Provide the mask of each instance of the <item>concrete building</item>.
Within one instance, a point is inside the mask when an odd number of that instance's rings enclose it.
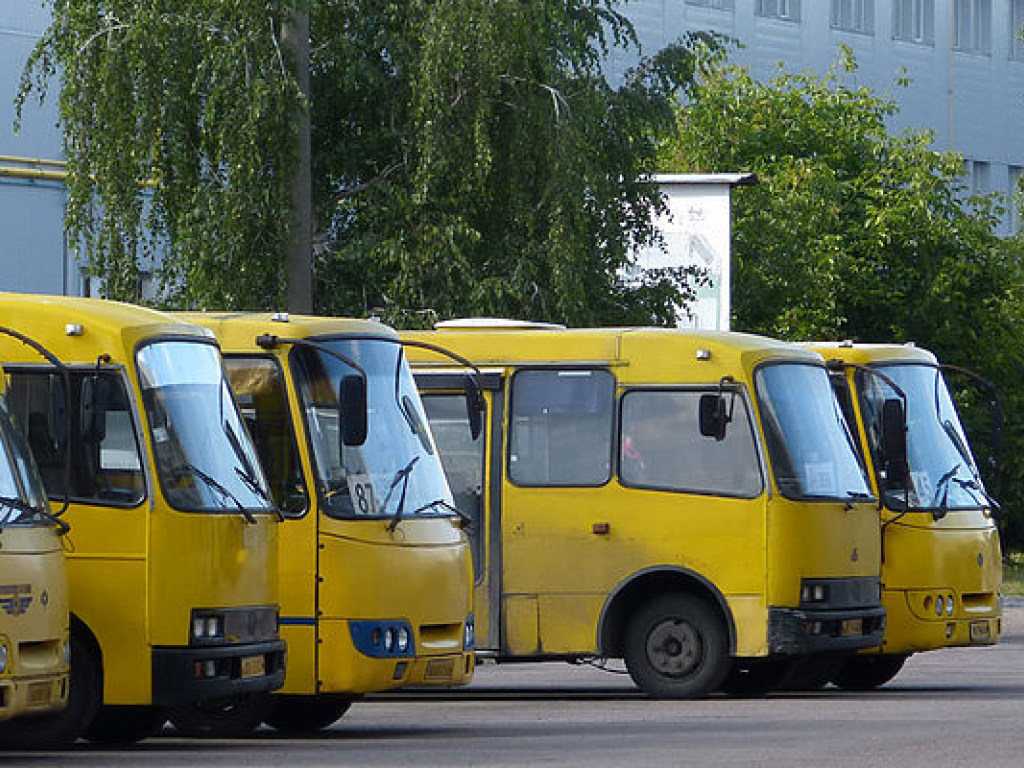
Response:
[[[812,71],[822,75],[838,57],[838,47],[844,43],[854,51],[859,67],[853,81],[894,99],[901,109],[891,128],[928,128],[935,133],[935,149],[956,151],[965,158],[965,174],[974,190],[1012,195],[1024,171],[1024,46],[1019,35],[1024,23],[1024,0],[627,0],[621,9],[635,25],[644,53],[652,53],[689,31],[716,31],[741,41],[744,47],[733,54],[732,61],[747,67],[758,80],[768,80],[781,64],[789,71]],[[612,70],[618,74],[635,62],[619,52],[612,56]],[[1003,224],[1005,233],[1016,227],[1019,217],[1015,213]],[[895,79],[904,75],[912,82],[907,88],[896,86]]]

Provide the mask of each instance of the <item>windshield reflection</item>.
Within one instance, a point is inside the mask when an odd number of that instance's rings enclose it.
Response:
[[[908,499],[910,508],[925,509],[975,509],[989,506],[976,465],[954,405],[939,369],[933,366],[918,364],[874,365],[906,393],[908,466],[908,487],[887,485],[879,479],[879,485],[885,489],[884,501],[891,509],[904,509]],[[880,417],[884,399],[896,396],[889,385],[871,373],[858,372],[856,379],[870,449],[879,467],[878,455],[881,433]]]
[[[439,460],[418,393],[401,345],[386,341],[332,341],[318,342],[359,364],[367,374],[368,433],[363,446],[339,446],[338,388],[342,377],[357,373],[350,365],[323,351],[301,346],[295,350],[297,384],[303,400],[305,421],[314,452],[318,484],[327,514],[341,518],[366,517],[397,518],[430,515],[451,515],[453,500]]]
[[[865,474],[856,453],[852,438],[823,367],[805,364],[775,364],[760,367],[755,376],[758,400],[770,457],[776,481],[781,493],[791,499],[852,501],[872,498]]]
[[[0,395],[0,447],[4,453],[0,458],[0,527],[11,525],[36,525],[51,524],[47,514],[49,507],[43,484],[24,437],[14,426],[7,405],[6,395]]]
[[[140,382],[157,464],[157,472],[165,497],[174,508],[186,511],[237,511],[251,521],[253,512],[264,512],[273,509],[267,484],[251,441],[245,429],[223,372],[219,350],[212,344],[177,340],[152,343],[142,348],[137,355]]]

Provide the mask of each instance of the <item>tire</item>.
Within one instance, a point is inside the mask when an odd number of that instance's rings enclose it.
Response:
[[[271,704],[270,694],[263,693],[259,694],[175,706],[168,709],[167,718],[174,726],[180,735],[187,737],[230,738],[240,738],[248,735],[260,725],[270,710]]]
[[[294,734],[314,734],[330,726],[345,714],[353,703],[349,698],[324,697],[276,696],[265,722],[280,732]]]
[[[704,600],[686,594],[671,594],[658,597],[643,605],[631,618],[627,626],[624,647],[627,670],[638,687],[650,696],[656,698],[689,698],[702,696],[718,690],[731,668],[725,627],[719,613]]]
[[[72,745],[94,720],[102,702],[102,667],[98,654],[83,632],[73,630],[71,634],[71,664],[67,707],[59,712],[45,715],[24,717],[0,724],[0,747],[11,749],[51,749],[64,748]]]
[[[831,680],[840,689],[851,691],[867,691],[876,689],[891,681],[901,670],[908,656],[895,654],[881,654],[877,655],[855,655],[848,658],[839,671]]]
[[[95,744],[108,745],[126,745],[135,743],[158,733],[168,717],[165,708],[150,706],[102,706],[91,724],[84,732],[84,738]]]

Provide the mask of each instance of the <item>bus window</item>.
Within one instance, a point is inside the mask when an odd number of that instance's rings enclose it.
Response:
[[[664,490],[753,498],[762,492],[762,480],[752,427],[745,401],[738,395],[732,421],[722,441],[702,436],[699,426],[699,406],[701,397],[708,391],[638,391],[629,392],[623,396],[619,468],[620,479],[624,485]]]
[[[475,576],[479,576],[481,563],[484,449],[484,438],[482,434],[474,440],[471,434],[464,394],[425,394],[422,399],[454,499],[455,506],[469,517],[470,522],[465,529],[472,543],[472,556]]]
[[[514,483],[525,486],[599,486],[609,481],[615,383],[611,373],[601,370],[528,370],[517,372],[512,383],[512,420],[510,441],[509,476]]]

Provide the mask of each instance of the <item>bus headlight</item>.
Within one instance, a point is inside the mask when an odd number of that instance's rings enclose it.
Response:
[[[947,599],[946,610],[947,616],[952,616],[954,612],[954,599],[952,595],[949,595]]]
[[[389,627],[384,631],[384,647],[386,651],[390,652],[394,649],[395,643],[395,633],[394,629]]]
[[[473,614],[469,614],[466,619],[464,631],[464,650],[473,650],[475,646],[475,627]]]
[[[0,642],[0,674],[6,674],[8,670],[9,656],[9,649],[6,643]]]
[[[397,631],[397,649],[399,653],[405,653],[409,646],[409,631],[404,627],[400,627]]]
[[[71,662],[71,650],[70,641],[66,639],[62,643],[61,649],[62,663],[64,667],[69,667]]]
[[[212,641],[222,641],[224,637],[224,615],[206,612],[194,612],[192,618],[192,642],[208,643]]]
[[[941,617],[944,613],[945,603],[943,596],[939,595],[936,599],[935,603],[936,615]]]

